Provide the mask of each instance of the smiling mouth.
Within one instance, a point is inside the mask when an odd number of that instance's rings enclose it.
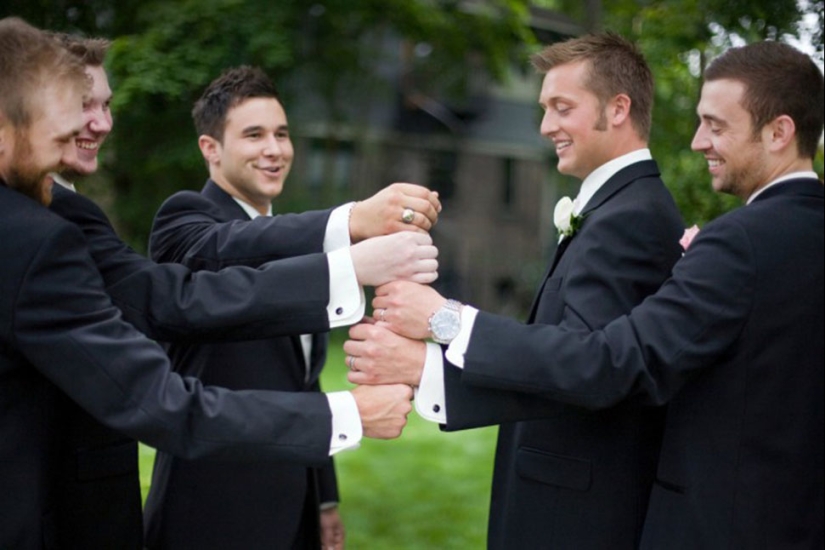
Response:
[[[572,146],[572,141],[567,140],[569,141],[561,141],[556,143],[556,151],[558,152],[563,150],[571,146]]]
[[[717,168],[725,164],[725,162],[721,160],[717,159],[707,159],[708,164],[711,169]]]
[[[80,149],[91,151],[96,151],[99,147],[99,143],[94,141],[82,141],[76,140],[76,146]]]
[[[272,167],[264,167],[256,166],[257,169],[270,175],[277,175],[282,171],[282,167],[278,166]]]

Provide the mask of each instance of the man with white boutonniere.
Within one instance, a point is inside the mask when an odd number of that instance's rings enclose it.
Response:
[[[607,33],[581,37],[549,46],[533,58],[533,64],[544,77],[539,102],[544,111],[540,132],[556,147],[559,172],[583,180],[577,198],[562,197],[553,214],[560,242],[541,285],[526,324],[513,323],[504,331],[488,332],[485,313],[444,299],[428,286],[388,284],[378,289],[373,304],[379,324],[353,326],[344,351],[357,358],[358,372],[350,373],[350,381],[363,384],[391,382],[388,375],[419,388],[415,403],[419,414],[444,426],[447,431],[501,424],[495,464],[487,548],[588,548],[635,549],[638,544],[660,449],[664,410],[631,403],[596,412],[555,402],[524,399],[536,391],[528,383],[521,389],[475,386],[463,380],[464,357],[472,335],[474,352],[497,355],[496,348],[535,330],[540,325],[560,325],[575,331],[597,329],[626,313],[661,286],[682,254],[683,221],[648,149],[654,84],[648,65],[635,46],[619,36]],[[526,374],[541,372],[546,366],[527,348],[508,357],[505,368]],[[378,350],[392,348],[394,370],[386,369]],[[396,332],[410,338],[430,338],[446,347],[403,339]],[[425,320],[411,331],[406,320]],[[484,330],[485,338],[476,338],[476,330]]]

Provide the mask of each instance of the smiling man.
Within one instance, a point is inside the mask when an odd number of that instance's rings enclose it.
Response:
[[[159,262],[179,262],[191,268],[218,269],[227,261],[248,255],[250,239],[265,238],[288,255],[316,252],[322,233],[324,250],[346,245],[346,229],[335,230],[323,212],[279,217],[284,227],[263,232],[254,222],[272,221],[272,201],[281,193],[295,157],[286,114],[274,85],[261,69],[244,66],[227,71],[208,86],[192,110],[199,146],[209,170],[209,178],[201,193],[183,192],[172,196],[157,213],[150,244],[152,258]],[[298,464],[264,463],[249,465],[183,460],[166,453],[158,453],[145,509],[146,543],[149,549],[217,549],[229,547],[285,549],[343,549],[344,529],[337,509],[338,493],[333,462],[321,469]],[[327,334],[311,334],[234,343],[176,342],[166,346],[176,371],[234,389],[263,388],[299,392],[320,392],[319,376],[326,359]],[[218,242],[217,236],[230,224],[239,234],[224,233]]]
[[[560,172],[583,180],[572,212],[580,221],[575,232],[562,232],[562,239],[537,293],[525,333],[550,323],[576,330],[598,329],[617,316],[627,313],[661,285],[682,252],[678,242],[684,230],[681,218],[647,146],[651,127],[654,80],[645,59],[633,44],[616,35],[607,33],[580,37],[548,46],[532,60],[544,77],[538,101],[544,112],[540,131],[555,147]],[[423,416],[446,425],[447,431],[500,423],[492,491],[488,543],[490,549],[530,548],[635,550],[638,543],[659,452],[664,409],[629,403],[598,412],[552,402],[526,422],[521,402],[533,390],[528,383],[522,393],[477,388],[456,382],[449,369],[428,378],[446,381],[447,398],[419,375],[425,358],[424,342],[416,342],[418,371],[411,377],[398,377],[420,387],[415,406]],[[344,349],[362,372],[349,373],[351,382],[371,383],[372,354],[395,336],[379,325],[354,326]],[[442,302],[421,301],[429,308],[425,321],[432,315],[432,334],[440,344],[450,343],[457,333],[440,328],[469,326],[468,309]],[[392,291],[379,287],[374,304],[380,319],[393,323],[402,312],[392,304]],[[494,354],[507,345],[511,334],[503,332],[472,341],[485,353]],[[510,349],[511,359],[502,365],[525,373],[541,368],[542,361],[519,362],[526,352]],[[430,343],[428,357],[441,361],[441,348]],[[388,353],[396,373],[404,353]],[[414,337],[430,336],[426,328]],[[436,322],[452,317],[452,324]]]

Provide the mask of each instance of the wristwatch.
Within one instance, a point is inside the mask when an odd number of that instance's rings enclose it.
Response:
[[[459,333],[461,326],[460,312],[463,304],[455,300],[447,300],[445,304],[429,317],[429,328],[433,341],[440,344],[449,344]]]

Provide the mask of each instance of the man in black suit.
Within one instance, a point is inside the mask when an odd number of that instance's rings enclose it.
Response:
[[[653,96],[653,79],[645,60],[632,44],[613,34],[597,34],[550,45],[533,60],[536,67],[545,74],[539,101],[545,112],[540,131],[555,144],[559,171],[583,180],[577,200],[562,199],[556,211],[562,239],[538,293],[529,318],[530,330],[545,324],[557,324],[573,330],[595,330],[635,306],[661,286],[681,253],[678,242],[684,230],[680,215],[647,148]],[[522,423],[517,410],[495,408],[500,393],[447,384],[446,408],[442,397],[433,397],[420,376],[425,346],[419,342],[408,383],[422,386],[416,398],[416,410],[452,430],[500,423],[493,482],[488,543],[490,548],[594,548],[633,549],[637,547],[660,446],[664,409],[629,403],[598,412],[558,403],[546,403],[542,416]],[[376,340],[390,342],[398,338],[381,326],[363,325],[352,329],[345,349],[361,372],[352,373],[349,380],[374,384],[370,373]],[[379,319],[395,324],[398,312],[392,301],[395,291],[387,287],[378,289],[374,305]],[[459,321],[458,307],[448,307],[434,318],[438,341],[447,344],[454,335],[439,324],[440,319]],[[509,337],[499,334],[486,340],[485,347],[502,345]],[[507,364],[511,368],[525,367],[515,353]],[[414,338],[429,336],[426,325]],[[432,355],[440,357],[440,350],[433,344]],[[521,395],[509,394],[517,403]]]
[[[54,185],[53,210],[82,228],[109,295],[129,321],[155,340],[194,342],[236,340],[323,331],[359,320],[365,310],[358,284],[377,284],[377,277],[434,277],[434,249],[425,233],[437,219],[438,196],[419,186],[397,183],[363,202],[314,214],[301,234],[290,233],[295,242],[314,242],[322,233],[325,222],[346,243],[366,240],[369,236],[412,230],[420,234],[382,238],[342,248],[329,255],[313,254],[301,259],[277,262],[265,268],[266,276],[255,275],[256,287],[250,289],[234,269],[223,270],[219,277],[212,274],[194,274],[180,266],[158,265],[136,253],[119,239],[101,208],[75,191],[69,180],[93,173],[98,169],[98,154],[114,123],[109,108],[112,94],[103,64],[109,44],[106,40],[58,34],[53,36],[84,63],[93,88],[84,104],[85,125],[77,138],[77,158],[55,178],[61,185]],[[102,425],[80,409],[75,409],[70,431],[74,454],[106,466],[80,476],[76,464],[68,463],[61,479],[61,530],[75,547],[96,547],[117,539],[126,548],[142,547],[142,523],[135,441]],[[284,257],[280,240],[272,243],[268,235],[287,231],[275,221],[261,228],[261,237],[244,249],[234,248],[241,256],[224,257],[224,265],[260,266],[265,261]],[[416,214],[408,225],[400,220],[404,205],[416,208]],[[108,530],[103,532],[93,519],[102,519]],[[78,526],[96,526],[86,533]]]
[[[707,159],[714,189],[740,198],[748,204],[715,220],[701,230],[660,290],[640,305],[596,332],[559,326],[526,326],[482,311],[470,322],[471,307],[463,308],[458,341],[470,342],[466,350],[449,349],[443,379],[446,384],[448,423],[474,417],[474,408],[502,406],[525,418],[540,416],[550,400],[596,409],[611,408],[628,401],[669,404],[658,469],[640,543],[642,549],[751,548],[822,548],[824,541],[825,470],[823,412],[825,345],[824,297],[825,205],[822,182],[812,168],[823,127],[823,75],[810,58],[787,44],[766,41],[727,51],[708,66],[698,107],[699,125],[691,147]],[[385,292],[381,304],[394,330],[416,337],[427,330],[427,316],[445,300],[426,287],[407,289],[402,285]],[[533,475],[537,463],[531,449],[522,449],[517,464],[521,476]]]
[[[256,226],[252,221],[273,215],[271,201],[281,193],[294,158],[286,114],[274,85],[261,69],[243,66],[227,71],[208,86],[192,110],[201,149],[211,176],[200,193],[184,191],[170,197],[157,213],[150,242],[151,256],[157,262],[177,262],[193,269],[217,270],[248,256],[259,239],[268,238],[272,255],[281,246],[283,256],[309,254],[348,244],[330,242],[347,231],[332,231],[320,212],[275,217],[278,225]],[[321,470],[294,463],[261,462],[253,465],[183,460],[163,452],[156,455],[152,483],[145,510],[147,548],[203,549],[235,546],[245,548],[322,549],[343,548],[344,530],[337,508],[338,494],[333,464]],[[287,391],[320,391],[318,379],[326,357],[327,336],[317,334],[232,343],[171,343],[167,347],[175,371],[232,389],[275,389]]]
[[[0,184],[3,232],[0,314],[0,406],[4,411],[0,453],[4,501],[0,502],[0,547],[141,547],[141,524],[127,521],[109,525],[109,510],[141,509],[134,448],[111,445],[98,421],[113,430],[182,456],[211,456],[250,460],[274,459],[323,464],[342,438],[398,436],[408,409],[408,390],[400,386],[382,395],[351,391],[359,419],[349,434],[333,425],[337,415],[326,397],[273,392],[227,392],[169,372],[169,363],[159,347],[122,321],[122,314],[140,320],[136,312],[167,313],[143,322],[160,332],[188,334],[187,323],[204,335],[231,332],[238,338],[263,333],[280,334],[307,326],[327,326],[328,278],[316,282],[305,280],[313,262],[270,264],[259,270],[238,267],[200,276],[185,269],[144,267],[134,280],[145,290],[143,302],[133,298],[133,307],[119,311],[110,302],[81,231],[40,207],[51,199],[51,185],[45,173],[78,163],[75,138],[83,132],[82,106],[88,82],[83,66],[43,33],[14,18],[0,22],[2,85],[0,89]],[[295,289],[312,287],[321,298],[309,308],[271,288],[280,282]],[[106,492],[110,478],[131,491],[113,494]],[[169,295],[165,302],[152,294],[154,283]],[[208,300],[217,296],[232,303],[214,307]],[[268,320],[281,313],[287,318],[279,323]]]

